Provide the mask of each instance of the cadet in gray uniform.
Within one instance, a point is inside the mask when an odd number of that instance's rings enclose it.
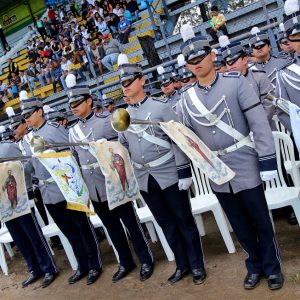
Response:
[[[280,30],[277,35],[277,42],[280,49],[279,58],[289,59],[293,59],[294,55],[294,51],[289,42],[283,23],[280,23],[279,26]]]
[[[171,72],[166,72],[164,68],[160,65],[157,69],[157,71],[159,75],[158,81],[161,87],[161,90],[164,94],[167,101],[175,112],[176,109],[176,105],[177,103],[180,99],[180,92],[175,89],[174,78],[173,73]]]
[[[78,263],[78,269],[75,274],[70,277],[68,281],[71,285],[87,275],[87,285],[94,283],[98,278],[102,270],[102,263],[100,255],[100,251],[93,227],[85,213],[67,209],[67,203],[63,195],[45,167],[41,164],[37,158],[31,158],[30,163],[33,174],[39,181],[39,186],[44,203],[55,222],[68,239],[71,244]],[[68,143],[68,131],[57,123],[46,121],[44,115],[41,102],[35,98],[31,98],[22,102],[21,106],[22,110],[22,114],[28,126],[34,127],[31,134],[43,137],[47,143],[55,142]],[[29,145],[26,144],[27,154],[31,154]],[[62,151],[67,149],[57,148],[54,150]]]
[[[265,100],[265,96],[274,89],[271,82],[264,71],[255,69],[248,69],[248,58],[247,54],[242,46],[240,42],[230,43],[227,36],[221,36],[219,39],[221,50],[222,56],[226,64],[227,70],[231,72],[240,72],[248,81],[251,87],[252,87],[259,98],[265,110],[268,119],[270,124],[273,123],[272,118],[275,110],[273,104]]]
[[[244,289],[252,289],[257,285],[262,275],[268,276],[268,284],[270,289],[277,289],[283,286],[283,276],[281,272],[279,253],[263,189],[262,180],[270,180],[277,176],[275,148],[271,131],[260,100],[249,85],[248,80],[237,72],[220,74],[216,73],[213,67],[213,63],[215,56],[211,51],[207,38],[202,36],[196,37],[192,34],[186,35],[186,27],[190,25],[184,25],[181,29],[181,33],[184,39],[181,50],[187,61],[187,66],[197,77],[198,81],[183,92],[182,99],[178,106],[178,113],[182,122],[193,130],[210,149],[219,155],[220,159],[230,167],[236,174],[232,180],[222,185],[217,185],[211,182],[212,187],[232,226],[240,243],[247,254],[246,263],[248,273],[244,281]],[[249,135],[252,130],[255,143],[255,147]]]
[[[276,71],[286,64],[286,59],[278,58],[271,55],[271,50],[270,41],[267,32],[260,32],[258,28],[254,27],[251,31],[251,35],[249,38],[249,45],[252,49],[252,55],[256,58],[256,62],[253,68],[265,71],[271,81],[275,86],[276,75]]]
[[[19,217],[8,221],[5,224],[19,250],[26,261],[28,270],[30,274],[26,280],[21,283],[23,288],[38,280],[41,276],[45,276],[42,282],[42,288],[49,286],[55,279],[58,273],[55,263],[47,242],[43,235],[42,231],[35,216],[34,210],[31,206],[31,213]],[[16,143],[11,141],[15,135],[13,129],[1,134],[2,140],[0,144],[0,152],[2,158],[13,157],[21,157],[22,153]],[[29,203],[33,205],[34,198],[31,178],[30,169],[25,162],[24,169],[25,181],[28,195]],[[24,121],[22,117],[18,115],[11,118],[11,126],[17,129]]]
[[[286,0],[285,6],[286,14],[290,14],[284,18],[284,28],[286,31],[287,37],[291,46],[292,46],[295,51],[294,59],[288,63],[279,70],[277,74],[276,89],[276,94],[277,96],[290,101],[294,103],[300,107],[300,26],[299,24],[300,20],[300,16],[299,5],[297,10],[293,11],[289,11],[290,1]],[[279,109],[278,115],[279,119],[287,129],[291,132],[291,127],[290,120],[289,116],[285,113]]]
[[[122,279],[136,267],[127,240],[121,221],[121,219],[128,230],[136,253],[141,263],[140,276],[140,280],[144,281],[152,276],[153,268],[153,258],[145,236],[131,202],[122,205],[110,210],[108,206],[105,183],[105,178],[96,159],[90,152],[88,146],[76,146],[75,149],[77,153],[81,167],[83,176],[89,190],[90,195],[95,211],[99,216],[107,230],[114,246],[118,253],[120,262],[119,269],[113,276],[112,281],[116,282]],[[69,138],[70,142],[86,142],[104,139],[108,140],[117,139],[117,133],[112,129],[111,122],[111,116],[107,111],[101,114],[97,114],[92,111],[92,99],[88,86],[76,86],[68,91],[69,103],[72,111],[75,116],[79,118],[77,123],[69,129]]]
[[[180,280],[191,270],[195,284],[200,284],[204,282],[206,276],[199,234],[191,212],[187,190],[192,183],[191,173],[189,161],[183,153],[158,126],[144,125],[131,125],[127,131],[120,134],[119,138],[122,144],[127,147],[130,153],[136,177],[143,197],[158,223],[161,227],[171,248],[174,253],[177,267],[175,273],[168,279],[169,283],[173,284]],[[131,117],[136,119],[164,121],[177,120],[177,116],[166,100],[157,99],[146,96],[143,87],[145,83],[141,67],[135,64],[129,64],[126,55],[120,53],[118,62],[121,78],[121,82],[124,95],[128,97],[129,101],[128,111]]]

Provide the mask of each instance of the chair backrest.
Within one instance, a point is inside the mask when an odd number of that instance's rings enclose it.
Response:
[[[199,195],[212,194],[213,194],[208,177],[192,162],[191,161],[192,179],[193,179],[195,196]]]
[[[273,118],[272,118],[275,124],[278,131],[284,133],[288,134],[290,136],[291,133],[290,133],[280,121],[277,115],[274,115]]]
[[[46,213],[49,225],[50,224],[55,223],[52,217],[48,211],[47,207],[46,206],[45,204],[44,206]]]
[[[282,169],[282,157],[285,162],[285,157],[281,150],[281,149],[285,149],[285,150],[289,155],[289,159],[291,166],[291,170],[294,183],[294,186],[300,186],[300,181],[299,172],[296,166],[293,144],[291,139],[288,134],[281,132],[272,132],[273,134],[276,152],[277,168],[278,173],[278,177],[272,180],[265,182],[266,190],[274,188],[287,187],[283,174]]]

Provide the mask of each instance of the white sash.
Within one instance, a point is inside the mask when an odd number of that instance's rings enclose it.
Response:
[[[295,73],[300,76],[300,66],[294,63],[290,65],[286,68],[289,70]]]
[[[209,121],[215,119],[215,116],[206,108],[198,97],[193,86],[187,90],[188,94],[194,105],[201,114]],[[235,129],[226,123],[221,120],[217,120],[219,121],[213,124],[224,132],[238,141],[245,139],[245,136]]]
[[[151,143],[158,145],[164,148],[171,149],[171,144],[167,141],[162,139],[149,134],[148,133],[144,131],[142,135],[142,139],[143,138]]]

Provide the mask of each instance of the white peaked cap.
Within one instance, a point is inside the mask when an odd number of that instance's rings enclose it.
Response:
[[[129,62],[128,58],[126,54],[121,53],[120,55],[119,53],[118,60],[118,66],[125,65],[123,64],[128,64]]]
[[[157,72],[160,76],[161,75],[165,73],[165,71],[164,67],[160,65],[160,66],[157,67]]]
[[[46,112],[46,114],[50,112],[53,112],[55,110],[53,109],[48,105],[44,105],[43,108],[45,114]]]
[[[188,24],[184,24],[180,29],[180,33],[183,40],[185,42],[195,37],[195,34],[192,26]]]
[[[177,57],[177,63],[179,67],[181,67],[185,65],[186,65],[186,63],[185,58],[183,54],[179,54]]]
[[[254,35],[260,32],[260,29],[258,27],[254,27],[252,28],[250,33],[252,34],[250,35]]]
[[[279,30],[282,32],[286,31],[285,30],[284,25],[285,24],[281,23],[279,25]]]
[[[12,107],[7,107],[6,110],[6,114],[9,116],[7,117],[11,117],[15,115],[15,113]]]
[[[22,90],[21,92],[20,90],[19,96],[20,102],[21,100],[25,100],[29,99],[28,95],[26,90]]]
[[[224,35],[223,35],[219,37],[219,41],[220,47],[224,48],[225,47],[229,45],[230,43],[228,36]]]
[[[0,128],[0,133],[4,133],[6,131],[5,126],[1,125]]]
[[[76,86],[76,76],[73,74],[68,74],[65,80],[66,81],[66,85],[68,88],[72,88],[72,87]]]
[[[286,15],[288,16],[300,10],[299,5],[299,4],[298,0],[287,0],[284,5],[284,10]]]

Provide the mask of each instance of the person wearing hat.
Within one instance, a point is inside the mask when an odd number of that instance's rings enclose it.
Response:
[[[265,71],[271,81],[275,86],[276,75],[276,71],[278,70],[287,63],[286,59],[278,58],[271,54],[271,46],[269,38],[267,32],[262,32],[256,27],[251,29],[251,34],[249,38],[249,45],[252,49],[252,55],[256,58],[256,62],[253,68]]]
[[[176,68],[175,71],[172,72],[174,81],[174,85],[175,89],[179,92],[182,86],[180,79],[180,74],[179,76],[178,71]]]
[[[227,71],[226,64],[221,53],[216,49],[212,49],[213,53],[214,51],[216,55],[216,57],[213,63],[214,67],[216,72],[221,73],[223,73]]]
[[[107,98],[107,97],[104,93],[102,97],[103,101],[103,105],[105,109],[106,110],[110,113],[112,113],[113,112],[115,108],[115,104],[113,100],[111,98]]]
[[[128,38],[131,31],[131,25],[130,21],[126,19],[123,13],[119,15],[120,19],[118,26],[119,40],[121,44],[127,44],[128,42]]]
[[[300,13],[299,4],[297,0],[287,0],[284,6],[285,12],[287,16],[284,19],[284,27],[289,43],[295,52],[294,59],[290,61],[278,71],[277,75],[276,86],[276,95],[284,99],[288,100],[297,105],[300,106],[300,28],[299,24],[300,20]],[[289,116],[285,113],[279,109],[278,115],[279,119],[286,128],[291,132],[292,130]]]
[[[285,24],[281,23],[279,25],[279,31],[277,35],[277,39],[278,45],[281,51],[280,50],[279,57],[282,58],[290,58],[292,59],[294,54],[294,50],[293,49],[289,43],[286,32],[285,33],[284,25]]]
[[[103,108],[100,100],[97,97],[97,99],[93,101],[93,105],[92,109],[94,113],[102,114],[101,113],[103,112]]]
[[[22,282],[22,287],[24,288],[35,282],[43,276],[44,276],[41,286],[45,288],[53,282],[58,273],[55,263],[47,242],[37,221],[33,207],[34,205],[34,197],[31,174],[29,166],[25,163],[23,163],[25,180],[29,202],[31,210],[29,214],[23,215],[8,221],[5,224],[15,243],[24,258],[26,262],[29,274],[28,278]],[[10,120],[10,129],[4,133],[2,133],[2,140],[0,144],[1,157],[22,157],[22,153],[17,143],[20,139],[20,135],[26,132],[26,125],[22,115],[16,115],[11,107],[7,107],[6,112]]]
[[[100,275],[102,270],[102,264],[100,252],[93,227],[90,221],[84,212],[67,209],[67,203],[57,184],[46,169],[38,159],[33,157],[29,162],[33,174],[39,181],[39,186],[45,206],[53,219],[59,228],[69,241],[74,252],[78,265],[78,270],[68,280],[69,284],[73,284],[87,275],[87,285],[94,283]],[[35,98],[22,100],[21,106],[22,113],[27,125],[33,128],[32,133],[33,136],[42,136],[47,143],[68,143],[68,131],[57,123],[53,122],[47,122],[44,114],[42,102]],[[27,155],[31,155],[30,145],[24,144]],[[69,149],[65,147],[63,148],[56,148],[50,150],[64,151]]]
[[[105,183],[105,178],[96,159],[87,146],[75,146],[75,147],[81,167],[83,177],[89,190],[90,198],[93,204],[95,211],[99,216],[108,232],[114,246],[119,256],[119,270],[113,275],[112,280],[115,283],[127,276],[136,266],[132,256],[122,224],[123,222],[129,233],[136,253],[141,263],[140,274],[140,280],[145,282],[152,274],[154,265],[153,261],[153,257],[138,219],[136,217],[133,206],[131,202],[121,205],[109,211],[107,199]],[[86,142],[104,139],[109,140],[113,140],[117,139],[117,133],[112,129],[111,122],[111,116],[107,111],[101,114],[97,114],[92,111],[93,100],[88,87],[77,85],[68,92],[69,102],[70,107],[74,116],[78,117],[78,122],[69,129],[69,138],[70,142],[86,141]]]
[[[270,80],[264,71],[255,69],[249,69],[248,64],[248,58],[247,54],[245,50],[242,46],[240,42],[231,43],[227,36],[221,36],[219,39],[221,50],[222,57],[228,71],[239,72],[247,79],[250,85],[254,90],[259,98],[265,110],[269,123],[273,124],[272,118],[274,113],[274,108],[273,104],[265,100],[267,94],[274,89]]]
[[[175,112],[177,102],[178,102],[180,98],[180,94],[175,88],[174,81],[175,83],[174,77],[172,72],[166,72],[164,68],[162,66],[158,66],[157,71],[159,75],[159,76],[158,80],[161,87],[161,90],[164,94],[166,99],[173,109]]]
[[[205,144],[218,155],[221,160],[236,173],[235,177],[228,182],[220,185],[210,182],[211,186],[228,218],[231,225],[241,245],[247,254],[246,262],[247,274],[244,280],[244,289],[254,289],[263,275],[267,276],[269,289],[281,289],[284,280],[281,271],[279,252],[264,192],[262,181],[271,180],[277,176],[277,167],[274,141],[267,118],[258,96],[250,85],[248,80],[237,71],[226,72],[222,74],[216,72],[213,65],[215,54],[211,50],[207,38],[203,36],[195,36],[193,29],[190,25],[182,25],[181,32],[184,41],[181,47],[181,51],[185,58],[188,68],[197,76],[197,83],[182,92],[182,98],[178,107],[178,114],[182,122],[194,131]],[[250,137],[250,130],[253,134],[254,144]]]
[[[135,174],[143,197],[154,217],[162,229],[175,257],[176,265],[176,271],[168,279],[169,284],[174,284],[191,272],[195,284],[200,284],[204,282],[206,277],[202,250],[198,231],[194,221],[190,206],[187,190],[192,184],[190,165],[188,159],[176,144],[172,143],[167,135],[157,126],[141,125],[128,127],[128,130],[119,134],[119,140],[129,150]],[[118,62],[122,88],[124,95],[128,97],[129,103],[127,110],[131,118],[151,121],[151,120],[167,122],[171,120],[179,120],[166,99],[147,97],[144,90],[145,78],[142,73],[142,68],[137,64],[129,64],[126,54],[120,54]]]
[[[181,54],[180,53],[177,57],[178,70],[178,74],[180,78],[181,85],[182,87],[180,91],[187,86],[189,86],[195,82],[196,80],[196,78],[194,74],[187,68],[186,67],[186,62],[184,56]]]

